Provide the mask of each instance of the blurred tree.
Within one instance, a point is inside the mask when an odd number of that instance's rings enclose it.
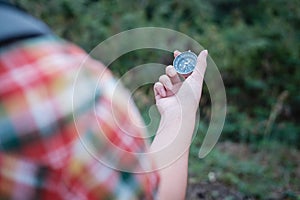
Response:
[[[218,0],[204,1],[192,0],[188,1],[130,0],[126,1],[116,0],[104,0],[100,1],[92,0],[34,0],[11,0],[49,24],[57,34],[78,44],[88,51],[105,39],[119,32],[133,28],[145,26],[157,26],[169,28],[180,31],[192,37],[208,49],[218,66],[222,74],[226,86],[228,98],[228,115],[224,130],[223,139],[229,139],[250,142],[268,138],[275,139],[300,147],[300,96],[299,92],[300,78],[300,48],[300,0]],[[142,50],[122,57],[110,67],[117,75],[126,72],[134,59],[135,65],[146,63],[155,59],[160,61],[162,56],[171,56],[162,52],[149,54],[147,50]],[[279,98],[283,93],[287,94],[271,125],[267,124]],[[203,107],[204,120],[209,120],[209,107]],[[204,98],[201,106],[209,106],[209,101]],[[263,134],[268,126],[270,135],[266,136]]]

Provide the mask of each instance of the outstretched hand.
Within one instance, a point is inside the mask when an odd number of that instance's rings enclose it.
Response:
[[[167,166],[159,171],[161,180],[158,193],[160,199],[184,199],[186,190],[187,182],[188,160],[189,152],[187,149],[191,143],[195,122],[196,113],[201,96],[203,82],[207,64],[206,60],[208,52],[205,50],[198,55],[196,67],[191,74],[187,75],[181,79],[173,66],[167,66],[164,75],[160,76],[159,81],[154,84],[154,90],[157,108],[162,116],[161,117],[160,125],[151,146],[151,152],[157,152],[153,155],[157,165],[160,167]],[[174,52],[174,58],[180,54],[179,50]]]
[[[179,114],[183,111],[192,112],[196,112],[201,96],[204,77],[207,65],[206,59],[208,54],[207,50],[202,50],[198,56],[196,66],[194,70],[191,74],[184,76],[185,81],[181,79],[180,76],[172,65],[167,66],[165,70],[165,74],[159,77],[159,81],[154,84],[154,91],[156,103],[158,109],[161,115],[168,113],[172,114]],[[174,53],[174,57],[178,56],[182,52],[176,51]]]

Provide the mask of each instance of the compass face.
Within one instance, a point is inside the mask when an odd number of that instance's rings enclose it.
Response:
[[[187,52],[183,52],[174,59],[173,64],[174,67],[177,72],[181,74],[187,74],[191,73],[194,69],[196,65],[197,60],[197,56],[195,53],[188,51]]]

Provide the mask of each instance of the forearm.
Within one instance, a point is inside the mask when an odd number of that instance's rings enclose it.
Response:
[[[161,122],[155,138],[151,146],[151,151],[156,153],[154,154],[154,158],[156,161],[158,167],[161,168],[159,172],[161,180],[159,188],[159,199],[184,199],[187,185],[188,165],[189,148],[191,141],[193,133],[195,122],[195,113],[191,114],[182,113],[179,115],[173,114],[162,116]]]

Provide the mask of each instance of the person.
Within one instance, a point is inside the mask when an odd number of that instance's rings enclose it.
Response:
[[[191,142],[195,121],[196,111],[200,100],[204,75],[206,68],[207,50],[203,51],[199,54],[195,70],[183,81],[171,65],[166,67],[166,73],[158,78],[158,82],[154,83],[154,92],[157,107],[161,115],[161,121],[156,135],[150,147],[142,138],[146,131],[140,126],[134,126],[135,122],[140,124],[141,119],[134,105],[130,105],[129,111],[124,109],[126,92],[120,94],[117,102],[112,99],[110,88],[115,87],[116,81],[110,72],[100,62],[88,57],[86,53],[75,45],[59,38],[53,34],[47,26],[18,8],[4,1],[0,1],[0,27],[7,27],[0,30],[0,199],[163,199],[184,199],[187,183],[188,156],[189,152],[186,148]],[[158,152],[147,158],[153,167],[158,166],[165,166],[161,169],[147,173],[131,173],[112,168],[100,162],[85,149],[82,140],[89,144],[93,147],[93,154],[113,158],[120,164],[137,163],[138,158],[131,158],[121,154],[114,154],[110,146],[103,141],[100,132],[107,137],[111,143],[129,152]],[[98,73],[104,74],[97,92],[97,97],[92,101],[83,96],[76,100],[83,103],[75,107],[71,107],[73,86],[79,66],[84,59],[84,77],[79,84],[84,89],[99,78]],[[179,150],[184,152],[177,160],[167,165],[163,165],[171,153]],[[115,116],[122,119],[122,126],[127,127],[135,137],[128,136],[113,119]],[[165,145],[169,146],[167,151],[160,151]],[[180,51],[175,51],[174,56],[180,55]],[[74,112],[76,116],[76,124],[74,120]]]

